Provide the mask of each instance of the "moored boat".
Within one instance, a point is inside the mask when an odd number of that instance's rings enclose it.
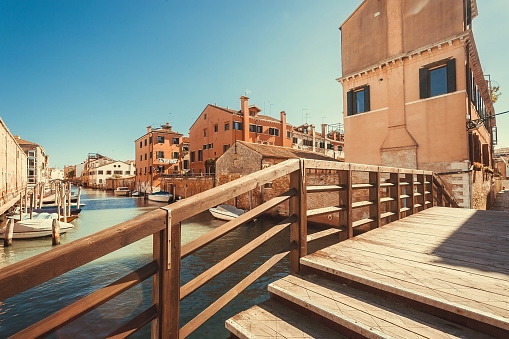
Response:
[[[208,209],[210,210],[208,211],[216,218],[229,221],[234,219],[243,214],[247,211],[245,210],[239,209],[231,205],[218,205],[217,207]]]
[[[53,218],[48,218],[46,219],[29,219],[20,221],[16,221],[13,228],[13,239],[23,239],[50,236],[52,235],[52,228]],[[60,225],[60,234],[66,233],[69,229],[73,229],[74,225],[64,222],[59,221]],[[4,238],[6,228],[0,229],[0,238]]]
[[[139,191],[133,191],[131,194],[131,196],[136,197],[138,197],[142,195],[143,194]]]
[[[148,200],[159,202],[161,202],[168,203],[172,197],[172,196],[173,195],[168,192],[163,191],[159,191],[154,193],[148,194]]]
[[[114,190],[114,194],[118,196],[129,196],[130,192],[129,188],[127,187],[116,187],[118,188]]]

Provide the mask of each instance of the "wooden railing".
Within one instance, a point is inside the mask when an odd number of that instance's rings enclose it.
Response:
[[[0,300],[4,300],[153,234],[153,260],[148,264],[68,306],[14,335],[13,338],[32,338],[46,336],[152,276],[152,305],[147,309],[110,334],[108,338],[124,338],[151,322],[152,338],[185,338],[284,257],[289,255],[291,272],[299,272],[299,259],[307,254],[307,242],[339,232],[346,232],[347,237],[353,237],[355,229],[380,227],[387,223],[432,206],[434,200],[439,205],[453,206],[456,202],[439,179],[435,179],[432,172],[334,162],[295,159],[291,159],[157,210],[142,215],[104,230],[9,266],[0,270]],[[180,301],[188,296],[256,248],[286,228],[290,229],[289,244],[278,252],[185,325],[179,326]],[[238,227],[288,200],[288,217],[181,287],[180,285],[181,260]],[[289,186],[287,191],[265,202],[233,220],[226,223],[191,242],[181,246],[181,222],[210,208],[283,177],[289,177]],[[340,221],[327,230],[307,235],[307,218],[337,213]],[[337,195],[338,206],[323,206],[307,210],[307,194]],[[329,185],[308,185],[307,181],[320,174],[334,183]],[[359,219],[357,210],[368,210]]]

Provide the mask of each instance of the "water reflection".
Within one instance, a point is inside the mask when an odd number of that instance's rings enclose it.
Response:
[[[5,301],[0,307],[0,339],[11,335],[125,275],[151,261],[152,251],[152,238],[148,237],[144,239]],[[51,338],[67,338],[71,337],[90,338],[102,337],[151,306],[151,278],[135,288],[115,298],[56,332]],[[163,204],[147,201],[141,198],[116,197],[107,192],[84,189],[82,195],[82,202],[86,204],[79,218],[74,221],[76,228],[61,237],[61,243],[68,243],[162,206]],[[181,325],[185,324],[276,252],[288,244],[289,232],[281,232],[278,236],[266,243],[199,290],[181,302]],[[182,261],[182,283],[186,283],[275,224],[271,218],[259,218],[256,222],[243,226]],[[223,322],[233,315],[268,298],[266,284],[287,274],[288,263],[286,258],[198,329],[190,338],[207,338],[228,337]],[[51,238],[34,240],[15,241],[13,247],[4,249],[0,254],[0,268],[51,249]],[[212,218],[207,211],[182,223],[182,242],[187,243],[224,223]],[[150,324],[131,337],[137,338],[150,338]]]

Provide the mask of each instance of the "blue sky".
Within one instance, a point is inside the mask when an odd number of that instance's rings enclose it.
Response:
[[[134,159],[134,140],[143,135],[147,126],[169,122],[179,132],[187,134],[190,126],[208,103],[239,109],[239,98],[249,88],[250,103],[258,105],[266,114],[277,118],[281,109],[286,111],[289,123],[297,125],[303,121],[314,124],[342,122],[342,87],[335,79],[341,75],[339,26],[359,4],[360,0],[311,1],[305,0],[211,1],[117,0],[1,0],[0,8],[0,116],[13,133],[43,146],[50,156],[50,166],[58,167],[83,161],[89,152],[97,152],[121,160]],[[509,48],[506,42],[509,26],[504,14],[509,12],[509,1],[478,0],[479,16],[474,22],[474,33],[484,71],[500,83],[503,94],[495,107],[498,112],[509,110],[509,69],[505,66]],[[509,115],[498,118],[500,146],[509,147]]]

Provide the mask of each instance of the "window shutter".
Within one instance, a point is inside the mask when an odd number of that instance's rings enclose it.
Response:
[[[419,69],[419,75],[420,95],[420,99],[424,99],[429,97],[428,92],[428,69],[426,68],[423,68]]]
[[[456,66],[455,59],[450,59],[452,60],[447,61],[447,91],[448,93],[455,92],[456,90]]]
[[[347,93],[347,115],[349,116],[353,115],[353,90],[352,90]]]
[[[367,112],[371,110],[370,107],[370,86],[368,85],[364,87],[364,111]]]

